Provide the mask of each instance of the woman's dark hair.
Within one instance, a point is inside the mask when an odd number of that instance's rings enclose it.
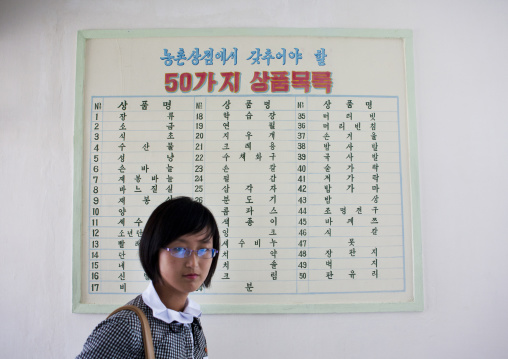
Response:
[[[141,263],[145,272],[154,283],[158,283],[161,279],[159,267],[159,253],[160,249],[165,248],[172,242],[184,235],[191,234],[196,234],[206,229],[213,238],[213,249],[220,250],[220,236],[217,224],[213,215],[208,208],[188,197],[177,197],[164,202],[157,207],[150,216],[143,231],[139,247],[139,254]],[[205,287],[209,287],[218,262],[218,254],[213,259],[208,275],[203,283]]]

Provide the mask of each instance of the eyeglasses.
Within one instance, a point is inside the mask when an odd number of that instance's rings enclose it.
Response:
[[[187,248],[177,247],[173,247],[175,248],[163,248],[166,250],[174,257],[179,258],[184,258],[188,257],[193,253],[191,252],[195,252],[199,258],[208,259],[210,259],[216,256],[218,252],[218,250],[211,248],[204,248],[196,250],[194,250]]]

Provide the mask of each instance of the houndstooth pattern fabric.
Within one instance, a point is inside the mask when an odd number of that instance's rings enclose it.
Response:
[[[101,322],[94,330],[85,343],[82,352],[75,359],[145,359],[140,320],[134,312],[128,310],[124,310]],[[169,324],[153,317],[152,310],[144,302],[141,295],[128,303],[140,307],[147,317],[151,330],[156,359],[200,359],[207,358],[206,340],[199,319],[194,317],[194,322],[189,325],[173,322]]]

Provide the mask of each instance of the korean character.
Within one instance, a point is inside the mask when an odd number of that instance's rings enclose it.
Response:
[[[121,261],[118,266],[120,269],[121,267],[123,271],[125,268],[125,261]]]
[[[229,240],[227,239],[221,243],[221,247],[228,248],[229,248]]]
[[[346,104],[348,108],[352,108],[354,104],[352,100],[348,100]]]
[[[226,153],[221,157],[224,158],[227,163],[229,157],[232,157],[227,153]]]
[[[349,274],[349,275],[351,279],[355,279],[356,274],[354,270],[351,270]]]
[[[268,235],[271,236],[276,236],[277,234],[275,230],[276,229],[271,229]]]
[[[222,268],[223,268],[227,270],[229,270],[229,263],[231,262],[227,261],[224,261],[223,266],[222,264]]]
[[[334,274],[333,271],[328,271],[330,272],[326,272],[326,278],[331,280],[332,279]]]
[[[127,211],[125,207],[121,207],[123,208],[118,209],[118,213],[119,212],[121,216],[125,216],[125,214]]]
[[[258,240],[255,240],[254,244],[256,247],[257,245],[259,249],[261,245],[261,239],[257,239]]]
[[[276,184],[272,184],[270,187],[270,190],[268,191],[273,192],[275,193],[277,191],[277,187]]]
[[[276,57],[278,60],[282,59],[282,65],[285,65],[286,63],[286,50],[285,48],[281,48],[281,51],[277,52]]]
[[[273,271],[275,272],[271,272],[272,281],[273,280],[277,280],[277,271]]]
[[[184,64],[183,60],[187,60],[186,55],[185,57],[185,52],[183,48],[182,49],[181,47],[177,53],[176,57],[174,57],[174,59],[177,63],[178,66],[183,66]]]
[[[272,174],[270,177],[270,181],[273,182],[277,181],[276,180],[276,176],[277,178],[276,174]]]
[[[314,89],[322,88],[326,89],[327,94],[331,92],[332,84],[331,76],[331,72],[312,72],[312,85]]]
[[[226,142],[226,144],[225,142],[222,148],[222,150],[230,150],[229,145],[230,144]]]
[[[340,124],[339,122],[339,129],[345,130],[345,122],[341,122]]]
[[[289,58],[294,59],[295,59],[295,64],[298,65],[300,59],[302,59],[302,54],[301,54],[299,49],[294,47],[295,51],[291,51],[289,54]]]
[[[230,219],[231,218],[227,217],[223,219],[222,224],[223,224],[227,227],[229,227]]]
[[[265,107],[266,109],[270,109],[271,101],[272,100],[268,100],[264,102]]]
[[[270,79],[267,71],[263,71],[262,73],[262,77],[260,77],[260,72],[256,71],[253,78],[251,82],[251,88],[253,92],[266,92],[268,89],[268,82]],[[258,82],[259,83],[254,83],[254,82]]]
[[[273,237],[270,241],[270,242],[272,245],[272,247],[276,247],[274,246],[278,243]]]
[[[237,243],[239,243],[241,248],[243,248],[243,247],[245,243],[244,239],[242,239]]]
[[[148,105],[148,101],[146,100],[142,100],[142,102],[140,106],[142,107],[142,110],[147,110]]]
[[[124,206],[126,202],[125,200],[127,198],[124,196],[122,197],[120,197],[118,203],[122,203]]]
[[[379,228],[375,227],[371,230],[371,234],[374,235],[378,235],[379,230],[377,229]]]
[[[261,161],[262,157],[262,156],[261,152],[258,152],[255,157],[256,160]]]
[[[252,204],[254,203],[252,200],[252,196],[248,195],[250,196],[246,196],[246,202],[243,203]]]
[[[270,65],[270,61],[275,58],[272,54],[272,53],[271,49],[266,49],[265,53],[261,58],[261,59],[266,61],[268,66]]]
[[[277,249],[274,249],[270,251],[270,255],[275,259],[276,258],[278,253]]]
[[[164,56],[159,58],[165,62],[163,63],[167,66],[171,66],[173,64],[174,56],[172,56],[170,52],[169,53],[167,49],[164,49]]]
[[[371,254],[375,255],[377,258],[378,250],[376,246],[371,252]]]
[[[377,258],[375,259],[371,262],[371,266],[375,266],[377,269],[378,265],[378,260]]]
[[[125,260],[125,251],[122,251],[118,253],[119,258],[123,260],[124,258]]]
[[[277,226],[277,217],[274,217],[270,219],[270,223],[275,226]]]
[[[354,217],[352,217],[347,220],[347,224],[351,223],[349,224],[354,225]]]
[[[252,61],[251,65],[256,64],[260,64],[261,53],[260,52],[260,48],[257,48],[253,51],[251,51],[251,56],[246,60],[252,60]]]
[[[223,250],[225,251],[222,251],[221,257],[227,259],[229,259],[229,255],[228,250]]]
[[[194,49],[187,59],[187,61],[192,61],[190,62],[194,65],[198,65],[200,61],[200,57],[201,57],[199,48],[194,48]]]
[[[316,60],[319,66],[325,66],[325,57],[327,57],[326,53],[324,48],[320,48],[322,49],[318,49],[316,53],[314,54],[316,58]]]
[[[220,279],[229,280],[230,279],[229,274],[230,273],[224,273],[222,278]]]
[[[353,246],[354,248],[355,243],[355,239],[353,238],[349,238],[349,246]]]
[[[375,117],[375,113],[371,113],[370,115],[371,121],[375,121],[376,120]]]
[[[327,100],[323,105],[326,109],[330,109],[332,102],[329,100]]]
[[[124,143],[122,143],[117,147],[120,148],[121,152],[123,152],[123,151],[126,146]]]
[[[353,184],[351,184],[347,186],[346,191],[351,191],[349,192],[354,193],[354,190],[355,188]]]
[[[117,224],[119,224],[123,226],[125,226],[125,218],[121,218]]]
[[[149,146],[150,148],[149,142],[146,142],[142,147],[144,151],[149,151]]]
[[[293,71],[292,74],[292,87],[295,88],[303,88],[305,93],[308,93],[310,90],[310,74],[308,71],[304,72]]]
[[[270,78],[271,82],[271,92],[285,92],[289,91],[289,83],[288,72],[286,71],[272,71],[271,73],[272,77]]]
[[[124,102],[123,100],[117,108],[121,108],[124,112],[126,109],[128,104],[126,100],[124,100]]]
[[[331,192],[331,188],[332,188],[331,184],[327,184],[324,186],[326,193],[330,193]]]
[[[123,175],[119,177],[118,181],[123,182],[121,183],[125,183],[125,175]]]
[[[247,100],[245,104],[247,109],[250,109],[252,106],[252,102],[251,100]]]
[[[167,108],[166,109],[166,110],[170,110],[172,105],[172,100],[168,100],[164,102],[163,103],[163,107]]]
[[[325,181],[331,182],[331,175],[330,174],[326,174],[324,178]]]
[[[227,86],[229,88],[230,92],[236,93],[239,91],[240,87],[240,72],[221,72],[221,76],[224,77],[224,82],[219,91],[220,92],[224,90]],[[231,81],[233,78],[233,84]]]
[[[127,233],[128,237],[132,238],[133,236],[133,229],[131,229],[127,231]]]
[[[331,146],[330,142],[325,142],[323,145],[323,146],[325,150],[325,151],[329,151]]]
[[[221,211],[225,217],[226,216],[229,215],[229,207],[224,207],[222,211]]]
[[[125,237],[125,235],[124,230],[120,230],[118,236],[116,237]],[[122,247],[120,246],[120,248],[124,248]],[[121,243],[119,242],[118,242],[119,244]]]
[[[140,187],[136,185],[134,192],[141,193],[139,192],[143,192],[142,191]]]
[[[377,126],[375,122],[371,123],[370,122],[370,127],[372,131],[376,131],[376,128]]]
[[[253,115],[250,111],[245,115],[247,120],[251,120],[253,116]]]
[[[377,182],[379,182],[379,174],[377,173],[373,175],[372,178]]]
[[[225,195],[222,200],[224,204],[228,205],[230,201],[230,199],[229,195]]]
[[[139,228],[140,226],[143,222],[139,217],[138,217],[134,223],[136,223]]]
[[[353,248],[349,250],[349,255],[352,257],[356,256],[356,248]]]
[[[230,187],[229,183],[228,185],[227,183],[222,189],[224,193],[229,193]]]
[[[275,195],[274,195],[270,197],[269,202],[273,202],[273,204],[276,204],[277,200],[277,196]]]
[[[120,284],[119,288],[125,292],[126,292],[126,284],[128,283],[123,283],[121,284]]]
[[[326,235],[330,237],[331,237],[332,233],[332,229],[330,228],[329,228],[325,231],[324,235]]]
[[[330,172],[331,168],[331,167],[328,163],[327,165],[323,167],[326,173],[327,171],[327,173]]]
[[[378,270],[377,269],[373,271],[372,272],[372,276],[376,278],[378,278]]]
[[[203,60],[205,61],[205,65],[213,65],[213,55],[214,51],[213,48],[209,48],[208,50],[204,50],[204,52],[203,56],[198,60],[203,61]]]
[[[252,150],[252,142],[248,142],[245,144],[245,148],[249,150]]]
[[[254,211],[253,206],[248,206],[250,207],[246,207],[246,211],[245,213],[250,215],[254,215],[253,214]]]
[[[353,174],[349,174],[346,179],[347,181],[350,180],[352,182],[354,182],[354,176]]]
[[[372,109],[372,100],[370,100],[366,102],[365,105],[366,105],[368,109]]]
[[[169,193],[173,193],[173,184],[169,184],[166,188],[166,191]]]
[[[326,260],[325,265],[331,269],[332,269],[333,260],[329,259],[330,260]]]
[[[329,122],[322,124],[324,129],[326,129],[328,132],[330,128],[330,126]]]
[[[150,199],[149,196],[145,196],[143,200],[143,202],[146,204],[144,205],[148,205],[150,203]]]
[[[272,269],[276,269],[278,264],[274,259],[270,264],[270,265]]]
[[[358,131],[361,130],[361,122],[359,122],[355,124],[356,131],[357,129]]]

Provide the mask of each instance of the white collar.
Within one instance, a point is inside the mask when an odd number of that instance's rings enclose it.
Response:
[[[181,313],[167,308],[160,299],[153,285],[152,281],[150,281],[149,285],[142,294],[142,298],[146,305],[152,309],[154,317],[167,323],[171,323],[174,321],[184,324],[193,322],[194,317],[199,318],[201,315],[200,305],[188,298],[184,309]]]

